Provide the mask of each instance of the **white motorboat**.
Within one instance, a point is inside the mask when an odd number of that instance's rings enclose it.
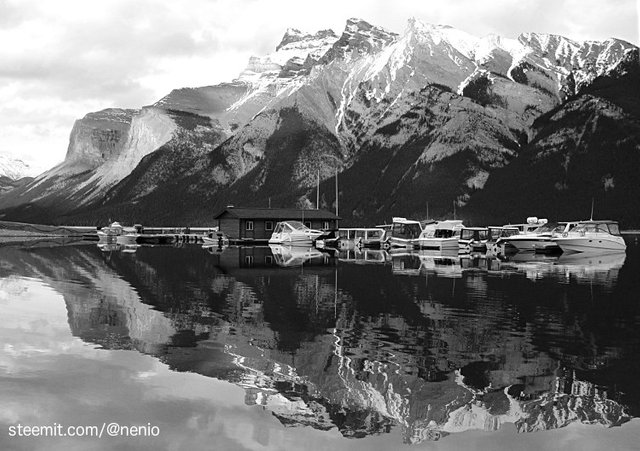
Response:
[[[561,250],[558,244],[553,240],[554,236],[568,232],[574,228],[578,223],[578,221],[551,223],[547,223],[546,220],[541,220],[546,222],[532,231],[520,233],[516,235],[510,236],[500,240],[500,242],[508,246],[512,246],[519,252],[525,252],[529,251],[538,252],[552,252]]]
[[[487,251],[488,254],[492,254],[495,256],[507,254],[507,245],[505,239],[519,234],[519,228],[507,226],[488,226],[488,239],[486,243]]]
[[[385,238],[385,230],[381,228],[340,228],[338,231],[339,242],[340,249],[352,249],[356,247],[367,247],[378,248],[382,247],[383,242]]]
[[[97,231],[97,234],[100,241],[117,242],[121,244],[136,244],[136,239],[142,226],[138,225],[131,227],[122,226],[119,222],[114,222],[108,226],[104,227]]]
[[[283,221],[277,223],[272,235],[268,241],[269,244],[310,245],[312,245],[317,238],[324,234],[323,231],[307,228],[302,222],[296,221]]]
[[[507,224],[503,227],[514,227],[518,229],[520,234],[525,234],[532,233],[536,229],[548,223],[547,219],[531,216],[533,217],[528,217],[526,223],[514,224]]]
[[[436,250],[444,251],[451,250],[458,251],[459,247],[458,243],[461,229],[464,227],[461,220],[444,220],[428,226],[422,231],[419,238],[417,247],[421,249]]]
[[[416,245],[419,245],[419,238],[423,230],[421,223],[415,220],[410,220],[403,217],[394,217],[392,223],[391,229],[387,233],[388,237],[385,242],[391,247],[400,248],[409,248],[413,249]]]
[[[592,252],[596,251],[607,252],[617,252],[626,250],[626,244],[620,234],[618,222],[609,220],[590,220],[579,222],[573,229],[551,239],[565,252]]]
[[[460,232],[460,237],[458,241],[459,245],[459,250],[462,252],[486,252],[486,245],[488,238],[488,228],[484,227],[463,227]]]

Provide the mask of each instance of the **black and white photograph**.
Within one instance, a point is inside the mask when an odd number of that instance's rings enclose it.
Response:
[[[319,2],[284,0],[0,0],[0,451],[390,451],[632,451],[640,447],[640,0],[326,0]]]

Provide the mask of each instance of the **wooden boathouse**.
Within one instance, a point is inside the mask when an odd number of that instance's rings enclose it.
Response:
[[[277,223],[281,221],[294,220],[302,222],[308,227],[314,229],[326,230],[337,229],[339,217],[332,213],[325,210],[312,210],[269,208],[244,208],[228,206],[214,217],[220,232],[227,236],[230,240],[266,241],[270,238]]]

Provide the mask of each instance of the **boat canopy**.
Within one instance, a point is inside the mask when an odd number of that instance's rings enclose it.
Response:
[[[609,221],[604,220],[600,221],[588,221],[580,222],[576,227],[572,229],[572,232],[580,233],[589,232],[594,233],[592,232],[608,233],[612,235],[620,236],[619,226],[616,221]]]
[[[471,240],[469,239],[478,240],[487,240],[489,232],[487,228],[473,227],[468,228],[462,228],[461,232],[460,239],[465,240]]]

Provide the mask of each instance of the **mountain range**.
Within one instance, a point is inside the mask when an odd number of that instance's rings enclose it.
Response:
[[[236,80],[214,86],[175,89],[154,104],[136,110],[110,109],[89,113],[74,124],[65,161],[34,179],[0,194],[0,215],[4,219],[32,222],[103,224],[109,219],[156,224],[211,224],[215,213],[226,205],[320,208],[334,209],[336,202],[334,174],[339,178],[339,213],[345,224],[379,223],[396,216],[448,218],[456,215],[470,222],[519,221],[532,214],[558,220],[587,218],[593,198],[598,216],[609,215],[627,227],[640,225],[640,185],[633,182],[640,167],[640,67],[637,47],[619,39],[579,42],[557,35],[524,33],[514,39],[491,35],[480,38],[448,26],[426,24],[412,18],[401,35],[357,19],[350,19],[340,36],[329,29],[312,34],[289,28],[272,54],[251,58]],[[319,177],[320,206],[314,205]]]

